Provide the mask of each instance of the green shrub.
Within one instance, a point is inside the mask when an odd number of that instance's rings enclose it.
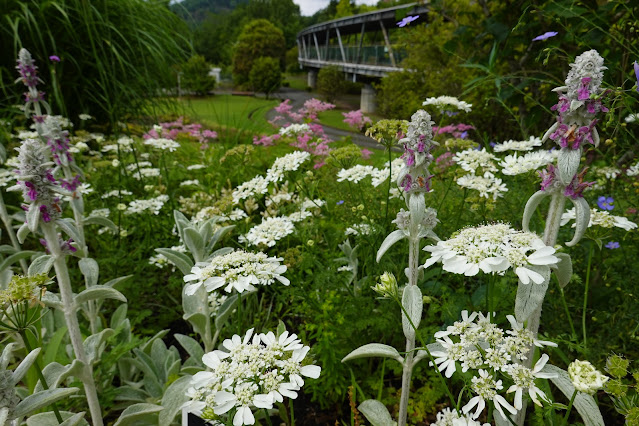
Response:
[[[212,66],[208,63],[202,55],[194,55],[182,67],[183,75],[182,86],[189,91],[194,92],[198,95],[205,95],[214,89],[216,84],[216,79],[208,74]]]
[[[249,74],[249,83],[254,91],[265,93],[268,99],[269,94],[279,89],[282,83],[282,74],[277,59],[269,57],[262,57],[257,59],[256,59]]]
[[[233,76],[236,84],[244,84],[248,82],[251,69],[255,60],[261,57],[271,57],[276,59],[279,63],[280,69],[283,69],[286,50],[285,49],[285,40],[282,31],[265,19],[259,19],[252,21],[243,28],[242,32],[238,38],[233,57]]]
[[[344,73],[334,66],[330,66],[325,68],[320,69],[317,79],[317,91],[325,97],[328,102],[333,102],[338,95],[344,92],[347,86],[345,79]]]

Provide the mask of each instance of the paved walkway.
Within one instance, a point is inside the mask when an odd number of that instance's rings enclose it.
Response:
[[[373,149],[384,150],[383,146],[373,139],[366,136],[361,133],[352,131],[348,131],[325,125],[322,126],[327,136],[334,140],[336,140],[347,137],[351,137],[352,141],[359,146],[369,149]],[[297,90],[290,88],[282,88],[272,95],[274,98],[283,100],[290,99],[294,110],[301,108],[305,101],[318,96],[318,95],[304,91]],[[266,113],[266,119],[271,120],[278,115],[274,109]]]

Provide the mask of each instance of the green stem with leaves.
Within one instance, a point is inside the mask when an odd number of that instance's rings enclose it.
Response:
[[[587,350],[587,329],[586,325],[587,309],[588,296],[593,255],[594,255],[594,248],[592,244],[591,244],[589,252],[587,267],[586,278],[584,289],[584,298],[582,316],[582,326],[583,338],[584,350]]]

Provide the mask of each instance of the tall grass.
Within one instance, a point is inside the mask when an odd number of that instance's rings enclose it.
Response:
[[[2,95],[1,103],[6,106],[17,103],[21,89],[13,84],[15,77],[15,58],[20,47],[29,48],[40,68],[40,75],[46,84],[47,95],[56,112],[64,114],[73,119],[80,113],[87,113],[113,125],[121,118],[138,111],[164,89],[176,87],[174,66],[184,61],[191,49],[190,37],[187,27],[168,7],[167,0],[0,0],[1,19],[0,28],[0,88]],[[49,55],[56,55],[62,60],[58,63],[49,62]]]

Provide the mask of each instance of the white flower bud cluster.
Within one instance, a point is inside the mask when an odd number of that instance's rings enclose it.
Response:
[[[171,152],[175,152],[181,145],[177,142],[173,140],[165,138],[150,138],[145,141],[144,144],[153,148],[167,151]]]
[[[461,410],[467,416],[475,406],[475,412],[471,415],[472,419],[477,419],[486,406],[486,401],[492,401],[497,411],[505,417],[504,409],[514,415],[523,407],[523,392],[527,391],[530,398],[535,404],[542,405],[539,400],[548,401],[547,395],[535,385],[535,380],[540,378],[545,379],[555,377],[554,373],[545,373],[541,371],[549,359],[544,353],[532,369],[521,364],[527,359],[530,346],[534,345],[538,347],[558,345],[551,342],[537,340],[532,332],[528,330],[511,315],[506,316],[512,329],[505,331],[492,322],[490,313],[485,316],[481,313],[462,311],[462,319],[435,334],[436,342],[441,345],[442,350],[431,351],[431,355],[435,358],[434,362],[446,377],[450,378],[457,371],[458,363],[463,374],[473,369],[479,373],[472,378],[470,388],[475,395]],[[515,393],[513,406],[499,393],[504,389],[503,380],[512,384],[505,393]]]
[[[506,141],[500,144],[496,144],[492,149],[496,152],[503,152],[511,150],[518,151],[529,151],[536,147],[543,145],[540,137],[531,136],[528,140],[519,141],[511,140]]]
[[[442,112],[448,109],[448,107],[453,107],[458,110],[466,112],[470,112],[472,105],[460,100],[455,97],[449,96],[440,96],[438,97],[432,97],[428,98],[424,101],[422,105],[425,106],[431,105],[435,106]]]
[[[464,228],[447,241],[440,241],[434,246],[425,246],[424,250],[433,253],[423,267],[428,267],[437,262],[442,262],[444,271],[471,276],[477,275],[480,270],[485,273],[495,273],[504,274],[509,268],[513,269],[523,284],[535,283],[540,284],[544,282],[543,276],[528,266],[547,266],[557,264],[559,260],[554,254],[556,250],[552,247],[546,246],[536,234],[517,230],[503,223]]]
[[[224,351],[218,350],[204,354],[202,361],[211,370],[196,373],[191,380],[191,386],[185,394],[192,400],[184,404],[188,409],[202,411],[202,417],[224,420],[224,424],[228,424],[224,415],[233,409],[237,409],[232,421],[234,426],[250,425],[256,423],[252,408],[271,409],[276,402],[283,402],[284,397],[295,399],[304,382],[303,377],[318,378],[322,369],[316,365],[303,365],[310,348],[302,344],[295,334],[284,332],[278,336],[271,332],[254,335],[251,328],[242,339],[238,334],[223,342]]]
[[[266,179],[270,182],[279,182],[283,180],[286,172],[298,171],[300,166],[311,158],[311,153],[304,151],[296,151],[278,158],[274,161],[272,166],[267,170]]]
[[[609,379],[609,378],[598,371],[590,362],[585,361],[576,360],[570,364],[568,368],[568,372],[571,381],[576,390],[592,395],[598,390],[602,389],[604,385]]]
[[[606,211],[601,211],[596,208],[592,208],[590,211],[590,220],[587,227],[600,226],[604,228],[609,228],[616,227],[621,228],[627,231],[637,228],[637,224],[624,217],[612,215]],[[576,212],[575,207],[562,214],[560,225],[562,226],[572,220],[576,220]],[[576,227],[576,223],[571,226]]]
[[[281,275],[286,271],[287,267],[281,264],[282,258],[269,257],[261,252],[255,253],[237,250],[228,254],[214,257],[208,262],[198,262],[192,269],[190,274],[183,276],[186,283],[193,282],[186,286],[185,291],[186,295],[193,295],[200,286],[204,286],[208,293],[220,288],[229,293],[234,289],[241,293],[247,290],[254,290],[256,285],[270,285],[276,280],[285,285],[289,285],[290,281]]]
[[[238,236],[239,243],[247,243],[253,246],[257,246],[263,244],[269,247],[272,247],[281,239],[293,233],[295,229],[293,221],[290,217],[283,216],[281,217],[265,217],[260,224],[255,226],[249,230],[247,234]]]

